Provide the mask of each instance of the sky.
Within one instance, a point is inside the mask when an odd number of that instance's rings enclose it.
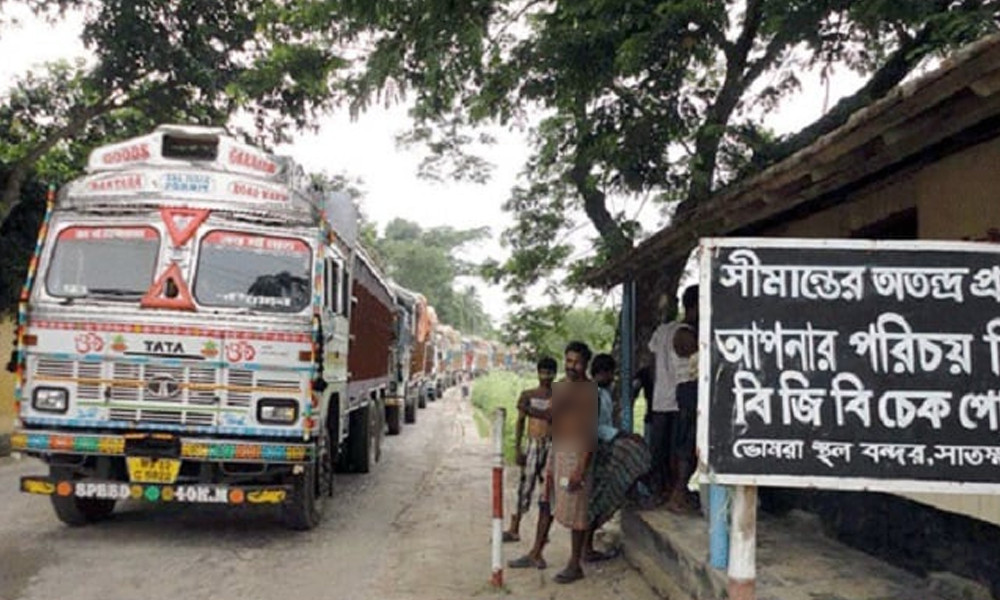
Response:
[[[524,132],[493,130],[499,142],[483,156],[496,166],[491,181],[485,184],[428,181],[416,177],[421,155],[419,149],[406,150],[397,148],[395,137],[407,129],[408,120],[404,106],[376,107],[354,121],[345,113],[328,115],[320,120],[318,133],[298,135],[292,144],[279,148],[279,152],[290,154],[309,171],[343,172],[362,179],[365,193],[363,207],[368,216],[382,227],[393,218],[400,217],[414,221],[426,228],[447,224],[456,228],[490,227],[493,238],[467,248],[465,258],[475,261],[505,257],[498,241],[500,234],[513,220],[500,209],[530,152]],[[79,37],[83,21],[81,14],[71,14],[56,26],[40,22],[11,2],[3,17],[17,16],[22,22],[18,27],[6,26],[0,33],[0,80],[5,87],[11,79],[46,61],[86,57],[87,53]],[[803,90],[772,113],[764,116],[765,123],[779,133],[796,131],[821,116],[827,91],[816,74],[802,73]],[[475,285],[489,314],[498,325],[509,310],[502,291],[475,278],[462,283]],[[839,73],[832,79],[828,102],[854,91],[861,82],[847,73]],[[644,227],[652,231],[663,224],[659,209],[647,202],[638,216]],[[576,235],[581,245],[596,233],[589,225]]]

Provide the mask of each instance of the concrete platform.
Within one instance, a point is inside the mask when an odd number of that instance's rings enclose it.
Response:
[[[816,519],[807,513],[793,511],[788,517],[776,518],[761,513],[758,518],[757,573],[757,599],[762,600],[953,600],[983,596],[971,594],[967,586],[953,585],[952,578],[946,575],[922,578],[857,551],[824,536]],[[626,558],[659,593],[670,600],[715,600],[726,598],[726,574],[708,566],[708,524],[705,518],[677,516],[663,509],[646,511],[627,510],[622,513],[622,529]]]

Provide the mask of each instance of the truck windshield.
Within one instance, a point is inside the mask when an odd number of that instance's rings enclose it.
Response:
[[[202,240],[199,254],[194,294],[199,303],[206,306],[241,308],[274,312],[298,312],[309,306],[311,297],[310,280],[311,254],[309,246],[301,239],[281,238],[226,231],[213,231]]]
[[[150,287],[159,250],[159,234],[155,229],[147,227],[70,227],[61,231],[58,236],[46,278],[46,289],[51,296],[72,298],[97,297],[104,299],[134,300],[140,298]]]

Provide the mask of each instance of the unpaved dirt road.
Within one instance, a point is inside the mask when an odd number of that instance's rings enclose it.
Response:
[[[85,528],[69,529],[56,520],[46,499],[17,492],[20,475],[44,472],[44,465],[32,459],[0,459],[0,600],[109,600],[139,598],[144,600],[245,599],[361,599],[572,598],[582,600],[616,597],[644,600],[656,598],[635,572],[618,559],[589,571],[585,581],[562,587],[550,581],[556,569],[507,572],[507,591],[498,593],[487,586],[490,570],[490,445],[477,435],[469,407],[453,390],[421,412],[417,423],[385,441],[381,463],[368,475],[338,475],[336,496],[329,502],[325,522],[313,532],[297,533],[285,530],[274,509],[125,505],[109,521]],[[568,554],[568,532],[554,526],[548,557],[551,564],[560,565]],[[508,557],[521,553],[528,543],[504,547]],[[534,529],[534,512],[525,521],[523,533]]]

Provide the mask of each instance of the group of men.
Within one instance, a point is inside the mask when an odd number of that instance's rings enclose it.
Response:
[[[653,364],[639,369],[633,386],[637,393],[641,389],[647,401],[645,423],[646,440],[652,453],[652,466],[649,479],[655,503],[665,502],[668,510],[681,513],[691,512],[697,509],[687,492],[687,485],[696,468],[695,447],[697,404],[698,286],[690,286],[682,293],[683,320],[661,323],[651,336],[648,347],[654,358]]]
[[[556,384],[557,362],[549,356],[537,361],[538,387],[520,393],[516,434],[517,463],[521,467],[517,506],[503,541],[519,541],[521,519],[529,510],[537,488],[539,512],[534,541],[528,553],[507,563],[512,568],[547,568],[543,554],[553,519],[571,530],[571,553],[567,566],[554,577],[557,583],[569,583],[583,578],[582,563],[606,560],[617,555],[617,550],[599,552],[594,545],[594,534],[639,486],[663,499],[671,510],[691,510],[684,488],[694,469],[694,420],[696,413],[696,368],[691,368],[697,354],[697,288],[693,286],[683,293],[684,321],[667,323],[658,328],[649,345],[656,358],[655,379],[645,376],[642,382],[649,404],[646,439],[615,426],[613,391],[616,363],[610,354],[593,355],[585,342],[569,342],[564,351],[565,378]]]

